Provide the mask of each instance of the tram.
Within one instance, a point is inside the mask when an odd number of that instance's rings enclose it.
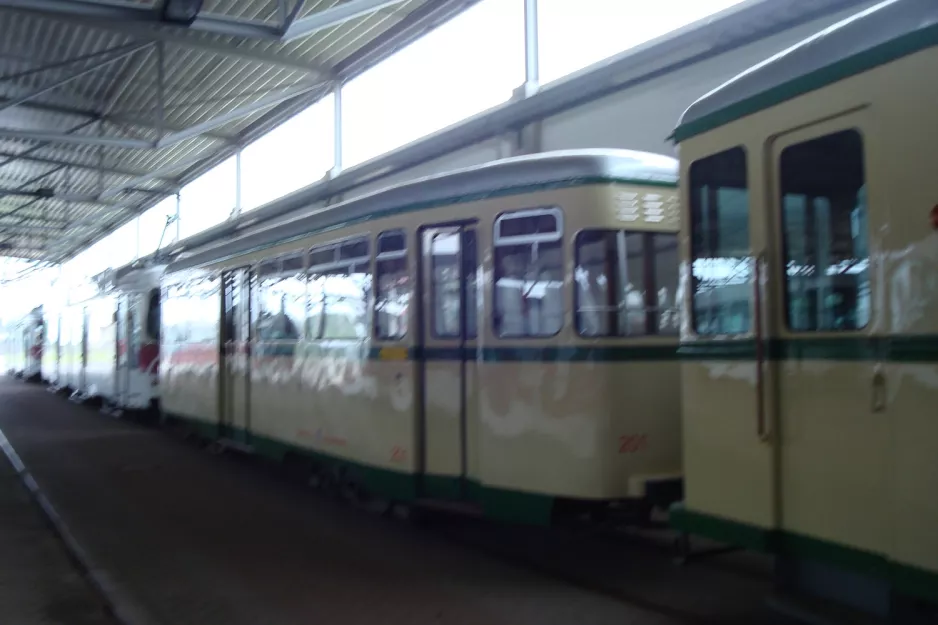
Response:
[[[681,161],[682,357],[684,501],[672,508],[671,523],[682,531],[777,554],[791,583],[877,613],[889,612],[897,595],[938,600],[938,425],[935,408],[938,389],[938,182],[934,170],[938,149],[938,6],[934,0],[890,0],[871,7],[743,73],[690,106],[675,131]]]
[[[210,439],[281,460],[308,462],[314,477],[385,501],[447,506],[504,520],[543,524],[581,516],[640,515],[678,499],[681,494],[679,365],[677,161],[664,156],[621,150],[585,150],[515,157],[397,185],[193,252],[171,263],[163,276],[160,389],[162,414]]]

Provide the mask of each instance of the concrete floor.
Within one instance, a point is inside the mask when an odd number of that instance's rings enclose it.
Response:
[[[681,621],[513,565],[406,524],[376,517],[320,497],[247,463],[216,457],[157,430],[119,421],[74,405],[34,385],[8,379],[0,382],[0,427],[76,539],[111,580],[123,606],[148,625],[370,624],[565,625],[672,625]]]
[[[65,546],[61,541],[7,458],[0,453],[0,622],[12,625],[117,625],[117,621],[108,612],[103,598],[85,577],[77,564],[71,560]]]

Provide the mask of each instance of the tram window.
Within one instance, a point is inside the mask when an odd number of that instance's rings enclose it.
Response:
[[[255,335],[258,355],[269,356],[292,355],[297,342],[301,336],[301,320],[305,317],[306,307],[306,282],[303,270],[303,255],[294,255],[273,259],[260,264],[255,273],[256,283],[256,301],[257,315],[255,321]]]
[[[241,284],[241,276],[237,274],[229,274],[224,276],[223,283],[224,313],[224,339],[226,343],[243,340],[241,324],[241,304],[242,296],[240,282]]]
[[[564,317],[563,296],[562,214],[558,208],[515,211],[501,215],[495,222],[494,253],[495,274],[493,303],[495,312],[493,323],[496,335],[500,337],[546,337],[555,335],[562,329]]]
[[[690,194],[693,303],[692,318],[694,330],[701,335],[748,333],[751,326],[752,263],[749,240],[749,197],[746,167],[746,154],[743,148],[737,147],[694,162],[689,169]]]
[[[672,233],[630,232],[618,230],[589,230],[578,233],[575,244],[576,268],[574,275],[575,289],[576,325],[579,334],[587,337],[675,334],[679,331],[676,295],[678,276],[677,235]]]
[[[160,293],[159,289],[153,288],[150,292],[148,300],[147,323],[147,335],[151,340],[160,341],[161,325],[161,316]]]
[[[357,237],[349,240],[317,247],[310,250],[310,265],[308,273],[309,310],[305,324],[311,339],[334,340],[361,340],[368,336],[368,307],[371,294],[371,261],[369,240],[365,237]]]
[[[869,257],[866,236],[868,225],[862,137],[856,130],[845,130],[784,148],[780,158],[780,185],[783,219],[783,243],[786,271],[786,314],[788,326],[795,331],[848,331],[863,328],[869,321],[870,302]]]
[[[379,233],[377,240],[377,251],[375,273],[376,290],[375,307],[375,326],[374,331],[376,338],[387,340],[398,340],[404,337],[407,331],[408,305],[410,298],[410,279],[407,266],[406,237],[402,230]]]
[[[219,303],[216,279],[209,276],[203,276],[190,286],[190,296],[194,313],[191,323],[193,339],[203,343],[212,343],[218,341],[218,307]]]
[[[461,318],[461,280],[459,263],[461,234],[457,231],[448,233],[435,233],[430,243],[432,292],[432,327],[434,336],[440,338],[460,338]]]

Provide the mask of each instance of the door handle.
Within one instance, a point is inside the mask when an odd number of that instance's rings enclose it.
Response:
[[[765,329],[763,325],[763,293],[762,286],[763,274],[766,258],[765,252],[761,252],[754,257],[754,267],[753,280],[754,284],[753,301],[754,305],[753,316],[755,347],[756,387],[756,413],[757,419],[756,428],[759,439],[764,442],[769,441],[771,437],[771,429],[765,403],[766,398],[765,363],[766,359],[765,350]]]
[[[871,381],[871,407],[873,412],[881,412],[885,410],[887,401],[886,388],[886,376],[881,364],[877,364],[874,370]]]

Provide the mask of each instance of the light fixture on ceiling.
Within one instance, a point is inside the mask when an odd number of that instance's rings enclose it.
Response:
[[[203,0],[165,0],[162,7],[161,18],[164,22],[167,22],[189,26],[194,22],[202,8]]]

